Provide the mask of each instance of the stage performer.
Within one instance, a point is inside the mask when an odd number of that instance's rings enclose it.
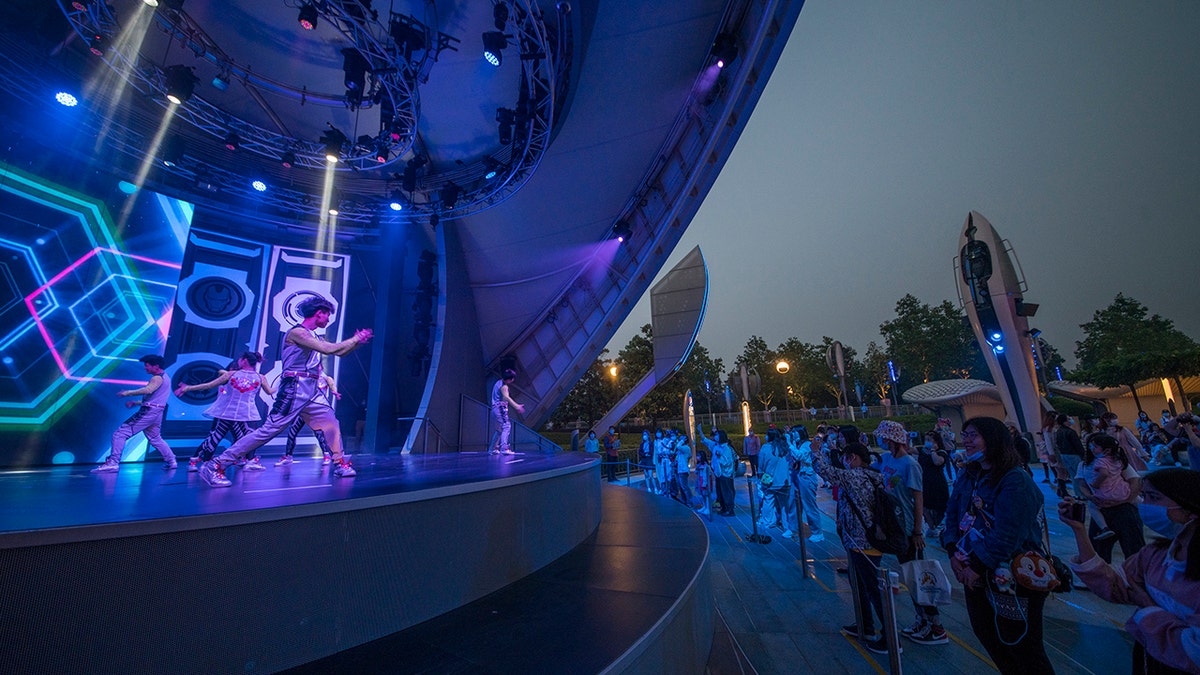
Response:
[[[515,380],[516,372],[510,369],[505,369],[502,374],[502,378],[495,383],[492,390],[491,403],[493,419],[498,428],[488,454],[515,454],[510,445],[510,438],[512,425],[509,415],[509,409],[510,405],[523,414],[525,410],[524,406],[515,402],[511,397],[509,391],[509,384]]]
[[[171,470],[177,467],[176,457],[161,436],[161,426],[171,388],[164,386],[164,358],[156,354],[142,356],[139,361],[143,363],[145,372],[151,376],[146,385],[137,389],[120,391],[116,394],[121,397],[142,396],[141,402],[126,401],[126,407],[139,406],[138,410],[130,417],[112,434],[110,455],[102,464],[93,469],[91,473],[117,473],[125,445],[130,438],[138,433],[143,433],[148,443],[161,453],[164,461],[163,470]]]
[[[301,302],[297,308],[304,321],[289,330],[285,337],[281,356],[282,376],[275,402],[267,418],[259,428],[235,443],[222,454],[201,466],[199,474],[211,487],[229,487],[231,483],[224,470],[286,429],[299,417],[303,419],[319,435],[323,435],[331,450],[334,477],[352,477],[357,471],[344,459],[339,425],[333,410],[320,394],[317,385],[321,375],[320,358],[322,354],[344,356],[371,339],[374,333],[369,329],[358,329],[351,338],[331,344],[315,334],[314,329],[327,327],[333,310],[333,304],[319,295]]]
[[[304,427],[304,420],[298,417],[289,428],[285,452],[281,459],[274,464],[278,467],[294,464],[294,452],[298,436]],[[337,389],[335,381],[323,372],[317,384],[319,395],[324,397],[332,408],[335,399],[340,400],[342,396]],[[323,465],[329,465],[331,461],[331,454],[323,434],[314,429],[314,435],[322,450],[323,458]]]
[[[267,380],[255,368],[262,360],[261,353],[246,351],[226,369],[219,371],[218,377],[206,383],[194,385],[180,384],[174,392],[177,397],[192,391],[201,391],[219,387],[217,399],[201,414],[213,420],[210,432],[198,447],[189,461],[189,472],[196,472],[200,463],[211,460],[215,450],[226,435],[232,432],[235,443],[250,432],[249,422],[258,422],[261,418],[255,401],[260,388],[268,394],[275,394]],[[261,471],[266,469],[252,451],[246,460],[245,466],[247,470]]]

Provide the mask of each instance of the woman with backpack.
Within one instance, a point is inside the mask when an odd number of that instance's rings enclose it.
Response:
[[[779,525],[783,528],[782,538],[791,538],[794,534],[788,524],[794,516],[789,516],[787,509],[789,485],[789,469],[788,462],[789,448],[781,432],[773,427],[766,432],[766,443],[761,449],[759,459],[758,477],[763,496],[762,509],[759,519],[759,527],[766,529]]]
[[[1042,547],[1044,522],[1043,497],[1015,450],[1012,436],[999,419],[978,417],[965,421],[960,439],[968,460],[956,483],[948,504],[942,540],[955,576],[964,586],[965,603],[972,629],[1001,673],[1035,675],[1054,672],[1043,643],[1043,610],[1048,592],[1025,588],[1013,575],[1021,567],[1013,563]]]
[[[883,623],[882,601],[876,580],[882,555],[868,540],[867,531],[874,526],[875,490],[882,486],[882,478],[878,472],[870,468],[872,460],[869,450],[859,442],[848,443],[841,452],[841,460],[846,468],[834,468],[818,448],[810,446],[810,454],[815,471],[826,481],[834,485],[838,492],[836,516],[837,528],[848,556],[848,564],[860,581],[856,584],[865,633],[860,636],[857,624],[844,625],[841,632],[849,637],[860,639],[870,651],[882,654],[888,653],[887,641],[883,636],[874,634],[874,622],[871,611],[872,606],[882,627]]]

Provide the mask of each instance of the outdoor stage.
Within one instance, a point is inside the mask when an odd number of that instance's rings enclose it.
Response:
[[[129,463],[115,475],[92,475],[88,465],[0,472],[0,607],[0,672],[271,672],[316,663],[337,669],[345,663],[328,659],[340,654],[367,668],[403,673],[418,651],[429,666],[430,625],[465,631],[485,605],[488,617],[521,617],[522,630],[561,637],[553,650],[512,647],[504,621],[466,642],[445,637],[434,661],[445,666],[505,662],[505,670],[528,672],[526,666],[546,667],[552,653],[599,671],[653,672],[666,663],[704,664],[713,625],[706,570],[708,539],[703,526],[688,508],[625,488],[602,487],[595,455],[561,453],[356,456],[357,477],[337,480],[317,458],[302,460],[261,472],[232,472],[233,487],[214,490],[184,467],[164,473],[159,463]],[[577,624],[569,640],[562,623],[581,612],[622,626],[599,643],[591,626]]]

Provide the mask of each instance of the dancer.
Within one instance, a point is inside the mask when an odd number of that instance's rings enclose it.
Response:
[[[303,418],[297,417],[289,428],[285,452],[281,459],[274,464],[278,467],[294,464],[294,452],[298,436],[305,426]],[[332,408],[335,400],[340,400],[342,396],[337,389],[335,381],[326,374],[322,373],[317,385],[319,395],[323,396]],[[322,464],[328,466],[331,462],[331,453],[325,441],[323,434],[318,433],[314,429],[314,436],[322,450],[323,460]]]
[[[199,474],[211,487],[229,487],[232,483],[225,475],[225,469],[290,426],[297,417],[304,419],[319,437],[323,434],[331,451],[335,477],[351,477],[357,473],[344,457],[338,421],[327,401],[320,400],[317,384],[321,375],[320,354],[343,356],[371,340],[373,333],[370,329],[358,329],[352,337],[337,343],[326,342],[313,331],[328,325],[333,309],[332,303],[319,295],[301,302],[297,308],[304,321],[287,331],[281,356],[282,378],[275,402],[266,420],[257,430],[244,437],[219,456],[201,466]]]
[[[198,447],[189,461],[188,472],[197,472],[200,463],[211,460],[215,450],[222,439],[232,431],[235,443],[250,432],[249,422],[255,422],[261,419],[255,400],[260,388],[270,394],[275,393],[265,379],[255,368],[262,359],[261,353],[246,351],[226,369],[219,371],[218,377],[209,382],[195,385],[179,384],[174,395],[179,396],[192,391],[201,391],[219,387],[217,399],[201,414],[213,419],[210,432]],[[247,470],[260,471],[266,469],[252,451],[245,464]]]
[[[117,473],[125,445],[130,438],[140,432],[144,434],[149,444],[161,453],[164,461],[163,470],[171,470],[177,467],[176,457],[161,436],[161,426],[170,389],[164,386],[163,376],[165,361],[161,355],[152,354],[141,357],[139,361],[143,363],[145,372],[151,376],[146,385],[137,389],[120,391],[116,394],[121,397],[142,396],[141,402],[126,401],[126,407],[140,406],[138,410],[112,433],[110,456],[101,464],[93,469],[91,473]]]
[[[488,454],[515,454],[510,445],[510,438],[512,425],[509,415],[509,406],[515,407],[519,413],[524,413],[525,409],[523,405],[516,403],[509,394],[509,384],[515,380],[516,372],[510,369],[503,370],[501,379],[496,382],[492,389],[491,403],[493,418],[499,428]]]

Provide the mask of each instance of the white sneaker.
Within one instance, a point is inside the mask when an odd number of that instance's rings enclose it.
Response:
[[[275,463],[276,467],[282,466],[286,466],[290,465],[294,463],[294,458],[289,455],[285,455]]]
[[[95,474],[106,473],[114,473],[119,471],[119,462],[106,461],[105,462],[96,467],[91,470],[91,473]]]
[[[323,466],[326,466],[332,463],[331,455],[328,452],[323,455]]]
[[[825,539],[822,533],[818,532],[808,537],[808,541],[814,543],[818,543],[824,541]]]
[[[794,534],[790,529],[783,531],[780,536],[785,539],[789,539],[793,538]]]
[[[243,470],[250,471],[265,471],[266,467],[262,465],[258,456],[246,461]]]

